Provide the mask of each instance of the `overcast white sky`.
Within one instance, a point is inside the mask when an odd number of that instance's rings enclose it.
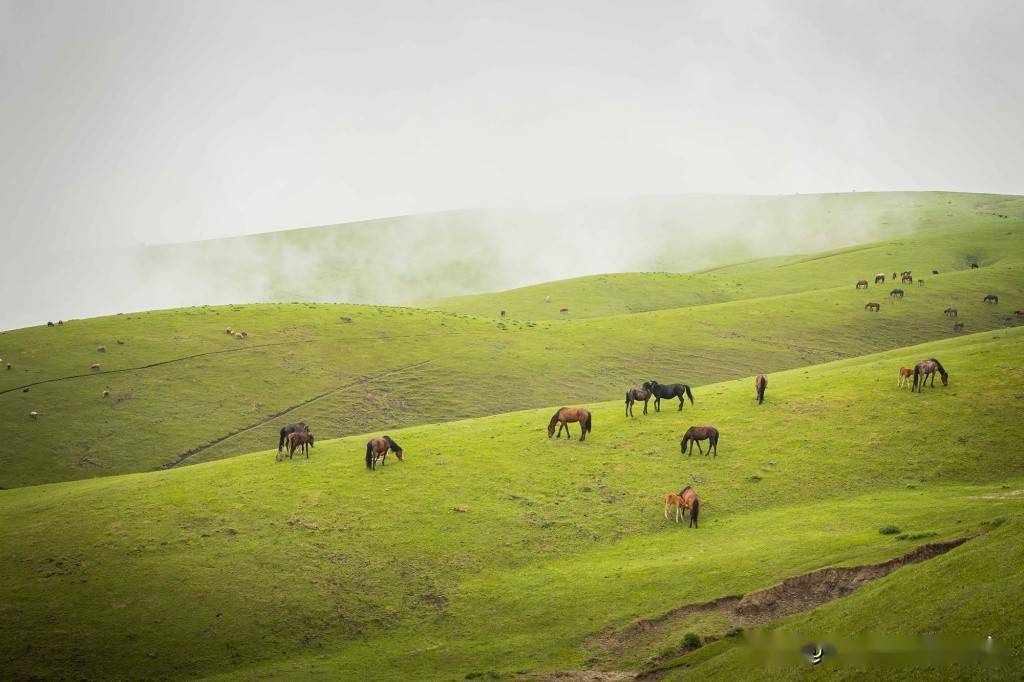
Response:
[[[181,241],[448,208],[572,197],[666,193],[777,193],[882,189],[944,189],[1024,194],[1024,4],[1018,1],[828,2],[620,2],[253,2],[57,2],[0,0],[0,222],[6,242],[46,249],[62,245]]]

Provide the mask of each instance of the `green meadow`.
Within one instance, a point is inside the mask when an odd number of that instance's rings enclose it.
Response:
[[[0,337],[0,665],[4,679],[724,679],[880,678],[885,679],[1017,679],[1024,664],[1024,458],[1024,328],[1024,198],[930,193],[751,199],[736,221],[758,208],[766,235],[807,234],[808,253],[765,256],[730,242],[691,272],[667,222],[660,272],[612,273],[451,299],[424,288],[421,307],[302,302],[246,304],[135,312],[4,332]],[[993,638],[1001,664],[863,668],[832,659],[765,667],[751,657],[751,643],[769,633],[801,642],[826,637],[954,635],[969,643]],[[695,404],[663,401],[662,412],[626,417],[623,392],[647,379],[692,384]],[[917,551],[928,558],[850,585],[832,577],[801,594],[774,587],[830,567],[870,567]],[[443,226],[444,215],[341,232],[323,227],[288,235],[289,241],[354,240],[367,248],[406,229]],[[586,442],[546,437],[547,420],[560,405],[587,405],[595,416]],[[274,460],[279,426],[307,420],[317,438],[309,459]],[[931,356],[940,359],[950,378],[917,394],[896,386],[897,370]],[[699,529],[663,518],[663,496],[689,484],[703,496]],[[714,425],[721,433],[718,457],[680,454],[679,440],[690,425]],[[368,471],[363,463],[366,439],[385,431],[403,446],[406,458]],[[721,606],[745,595],[768,606],[746,614]],[[756,405],[752,376],[769,373],[766,402]],[[895,285],[890,274],[908,269],[925,284]],[[845,225],[866,239],[832,249]],[[465,268],[458,289],[482,291],[481,281]],[[454,237],[466,240],[478,227],[464,215]],[[878,271],[890,275],[885,284],[854,289]],[[712,217],[717,205],[709,200],[689,217]],[[271,245],[281,236],[264,235],[245,243]],[[942,310],[957,307],[963,331]],[[901,302],[887,296],[897,285],[907,292]]]

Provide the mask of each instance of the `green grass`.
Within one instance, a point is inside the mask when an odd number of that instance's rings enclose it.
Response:
[[[0,654],[13,677],[155,678],[192,676],[394,679],[459,679],[474,673],[548,672],[580,668],[591,658],[612,669],[638,669],[667,644],[658,640],[609,659],[586,643],[589,635],[692,602],[759,589],[823,566],[881,561],[932,539],[989,533],[930,563],[905,569],[845,599],[792,619],[835,630],[872,627],[871,609],[883,610],[883,627],[893,628],[907,613],[923,625],[983,623],[1014,643],[1013,662],[1021,665],[1020,566],[1024,463],[1019,456],[1023,332],[1014,328],[772,374],[766,404],[755,406],[750,378],[704,386],[694,407],[627,420],[620,400],[594,405],[595,431],[585,443],[548,440],[543,433],[551,408],[393,431],[408,457],[370,474],[362,465],[363,436],[319,443],[311,459],[278,464],[270,450],[176,470],[22,488],[0,492],[0,610]],[[895,367],[929,355],[939,357],[951,374],[950,386],[914,395],[895,387]],[[662,519],[661,495],[690,482],[706,500],[698,531]],[[719,458],[680,456],[679,436],[692,423],[712,423],[722,431]],[[742,669],[730,647],[711,644],[692,654],[724,679]],[[900,541],[877,531],[890,523],[906,533],[935,533],[935,538]],[[687,625],[667,642],[677,644],[685,633],[713,634]]]
[[[949,304],[957,307],[967,332],[1003,328],[1005,317],[1024,304],[1024,223],[992,217],[1001,225],[928,230],[910,239],[765,268],[752,275],[743,266],[733,275],[720,272],[689,276],[697,287],[726,278],[755,277],[741,288],[758,288],[759,298],[579,320],[505,320],[406,308],[316,304],[276,304],[206,307],[121,315],[18,330],[0,335],[0,356],[14,368],[0,372],[0,412],[0,486],[11,487],[153,469],[206,445],[189,463],[237,455],[274,444],[280,422],[306,420],[321,438],[499,413],[542,404],[613,399],[648,378],[699,385],[763,371],[771,372],[953,336],[952,322],[941,314]],[[909,250],[901,260],[918,271],[929,263],[964,263],[969,253],[982,255],[980,270],[943,269],[923,287],[908,287],[905,301],[893,305],[878,287],[857,292],[851,284],[865,272],[901,267],[888,259],[869,269],[865,263]],[[665,293],[657,282],[672,275],[624,276],[656,300]],[[243,342],[223,333],[226,326],[251,333]],[[1002,297],[999,306],[984,305],[980,299],[991,291]],[[88,376],[39,384],[22,394],[21,385],[84,374]],[[865,301],[881,301],[881,313],[864,312]],[[93,361],[106,370],[131,370],[91,376]],[[811,290],[785,294],[791,280]],[[575,282],[552,285],[572,292]]]

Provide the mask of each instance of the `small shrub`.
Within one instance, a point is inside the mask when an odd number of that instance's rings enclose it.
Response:
[[[889,524],[878,529],[878,533],[885,535],[893,535],[897,534],[901,532],[901,530],[898,526]]]
[[[699,635],[691,632],[684,635],[681,645],[684,650],[691,651],[698,649],[702,646],[702,641]]]

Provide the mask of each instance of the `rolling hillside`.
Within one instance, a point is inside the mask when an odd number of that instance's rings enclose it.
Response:
[[[735,622],[716,613],[627,636],[638,619],[658,618],[682,606],[764,589],[823,567],[881,563],[928,543],[971,537],[948,553],[902,569],[845,597],[788,617],[782,628],[834,632],[943,628],[989,632],[1008,651],[1010,670],[1024,665],[1019,607],[1024,546],[1024,461],[1019,457],[1023,329],[1006,329],[771,374],[767,403],[756,406],[750,378],[702,386],[695,405],[628,420],[620,399],[594,405],[594,431],[585,443],[545,439],[544,428],[553,407],[391,431],[407,458],[368,473],[362,463],[363,435],[318,444],[309,460],[276,463],[270,450],[180,469],[0,491],[0,569],[0,657],[13,677],[246,678],[454,679],[535,677],[585,668],[638,672],[662,665],[670,675],[745,675],[738,639],[726,637],[682,658],[682,634],[721,639],[736,625],[755,629],[772,623]],[[950,372],[950,384],[915,395],[895,387],[895,367],[937,356]],[[663,520],[660,495],[690,483],[705,497],[698,531]],[[713,423],[723,432],[718,458],[679,455],[678,437],[692,423]],[[897,669],[872,671],[874,677],[905,679]],[[959,676],[983,676],[983,669],[962,669]]]

